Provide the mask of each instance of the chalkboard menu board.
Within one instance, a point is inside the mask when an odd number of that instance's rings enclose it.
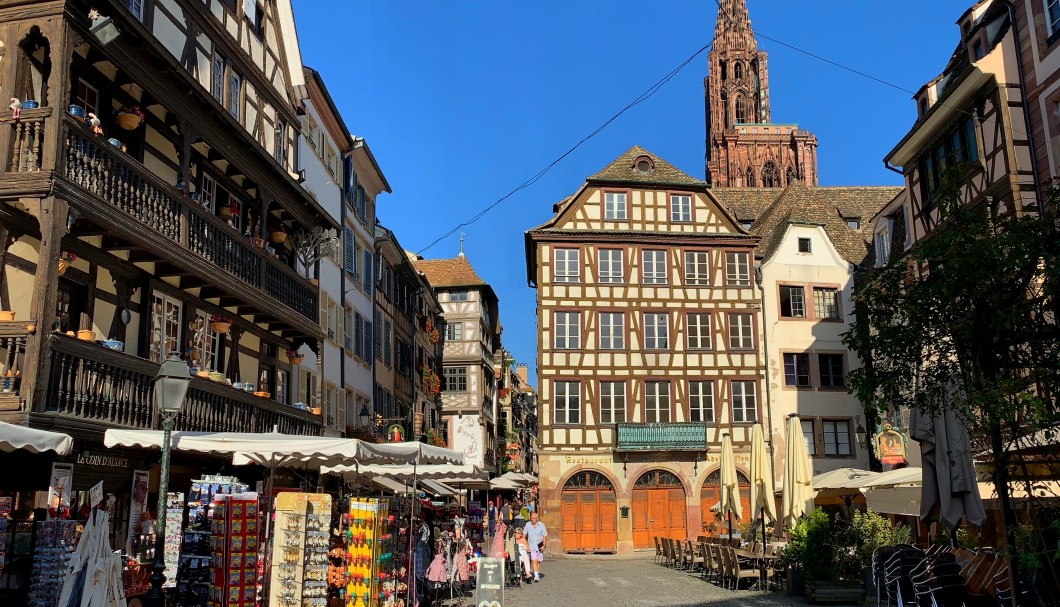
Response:
[[[481,558],[478,563],[477,570],[476,595],[475,606],[480,607],[503,607],[504,575],[504,560],[500,558]]]

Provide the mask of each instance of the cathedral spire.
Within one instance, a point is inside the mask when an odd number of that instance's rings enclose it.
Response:
[[[722,40],[733,34],[745,36],[754,44],[754,39],[751,33],[751,25],[745,0],[718,0],[718,12],[715,27],[715,42]]]
[[[772,124],[768,78],[767,53],[758,49],[745,0],[717,0],[718,11],[713,45],[707,56],[708,74],[704,81],[706,120],[706,179],[712,187],[781,187],[792,181],[799,181],[808,186],[816,185],[816,139],[812,134],[792,124]]]

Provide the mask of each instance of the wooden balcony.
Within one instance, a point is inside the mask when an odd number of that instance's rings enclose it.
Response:
[[[25,347],[28,334],[27,327],[35,325],[34,321],[0,321],[0,411],[18,411],[21,407],[21,383],[24,366]]]
[[[158,427],[157,413],[154,407],[152,389],[159,364],[88,342],[61,335],[51,335],[49,339],[51,368],[46,397],[34,412],[74,421],[87,422],[95,426],[152,429]],[[321,417],[202,378],[193,377],[182,409],[177,419],[177,429],[195,431],[269,432],[275,429],[283,433],[318,436],[321,432]]]
[[[130,261],[154,262],[155,275],[177,277],[181,288],[200,288],[199,297],[235,311],[290,337],[301,335],[320,337],[321,331],[318,322],[318,289],[293,270],[268,255],[235,229],[187,197],[132,158],[68,117],[62,119],[62,148],[55,183],[57,193],[81,213],[81,217],[99,226],[113,247],[130,249]],[[16,150],[26,147],[16,143]]]
[[[705,451],[707,447],[707,424],[698,422],[676,422],[674,423],[618,423],[616,430],[616,451]]]

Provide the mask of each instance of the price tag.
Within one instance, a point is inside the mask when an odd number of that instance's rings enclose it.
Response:
[[[103,502],[103,481],[100,481],[90,489],[90,504],[93,509],[97,507]]]

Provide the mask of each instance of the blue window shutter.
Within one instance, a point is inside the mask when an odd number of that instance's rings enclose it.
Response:
[[[371,252],[366,250],[363,253],[364,274],[363,279],[363,283],[364,289],[367,295],[372,296],[373,268],[373,256]]]
[[[357,264],[355,244],[356,240],[354,232],[350,227],[344,227],[343,235],[344,239],[343,245],[344,249],[344,267],[345,271],[351,274],[356,274],[357,270]]]

